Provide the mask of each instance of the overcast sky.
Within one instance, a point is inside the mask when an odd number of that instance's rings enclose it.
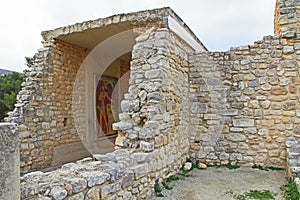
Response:
[[[169,6],[180,16],[206,46],[210,50],[228,50],[230,47],[248,44],[252,44],[256,40],[260,40],[264,35],[273,35],[273,21],[275,5],[275,0],[25,0],[11,0],[2,2],[0,9],[0,68],[12,70],[21,72],[26,68],[24,56],[33,56],[37,49],[42,47],[41,43],[42,39],[40,33],[45,30],[50,30],[55,28],[80,22],[109,16],[114,14],[155,8]]]

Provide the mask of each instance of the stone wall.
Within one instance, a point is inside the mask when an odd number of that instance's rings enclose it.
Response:
[[[4,200],[8,200],[15,199],[15,200],[20,199],[20,179],[19,156],[19,142],[17,124],[0,123],[0,136],[1,134],[0,141],[0,179],[1,183],[0,184],[0,199]]]
[[[140,199],[152,196],[155,182],[178,172],[188,155],[189,147],[188,135],[183,133],[188,132],[188,101],[184,100],[188,98],[188,64],[187,59],[191,49],[176,36],[166,28],[160,28],[148,31],[144,34],[136,38],[136,43],[133,49],[129,85],[129,90],[121,104],[122,112],[120,116],[120,122],[114,124],[114,128],[120,131],[116,142],[117,150],[105,155],[94,155],[94,157],[63,165],[60,169],[49,173],[35,172],[27,174],[23,177],[21,185],[23,199],[51,198],[56,199]]]
[[[233,48],[225,52],[195,52],[167,27],[166,18],[152,14],[149,23],[136,23],[136,27],[145,27],[137,38],[133,49],[130,70],[129,88],[121,104],[120,122],[114,124],[114,129],[119,131],[116,141],[116,151],[105,155],[99,155],[64,165],[58,170],[46,173],[40,172],[29,173],[23,177],[21,185],[22,190],[21,194],[23,199],[140,199],[150,197],[153,193],[154,183],[177,172],[187,158],[191,157],[206,163],[218,162],[225,163],[231,162],[246,166],[259,165],[266,166],[287,167],[291,172],[298,173],[299,165],[300,118],[299,99],[299,78],[300,42],[298,16],[298,1],[286,0],[279,0],[276,8],[275,31],[279,35],[267,36],[251,45]],[[71,92],[76,72],[86,53],[84,49],[57,40],[45,44],[45,48],[40,50],[36,57],[32,71],[20,93],[16,111],[11,115],[11,119],[21,119],[20,132],[22,143],[21,165],[24,172],[49,165],[53,147],[59,144],[79,141],[71,113]],[[58,36],[62,29],[57,29],[53,32]],[[45,37],[49,39],[52,33],[46,33]],[[69,27],[68,30],[79,31]]]
[[[49,42],[45,42],[44,47],[38,51],[27,75],[26,81],[23,83],[21,92],[17,95],[17,102],[15,110],[10,115],[8,121],[19,123],[19,134],[21,142],[20,146],[21,166],[21,172],[24,173],[50,166],[53,159],[53,148],[60,145],[73,143],[81,141],[80,140],[74,125],[72,111],[72,99],[73,85],[77,70],[85,57],[86,53],[84,49],[58,40]]]
[[[254,164],[285,167],[286,148],[285,144],[286,138],[293,137],[299,139],[299,117],[298,113],[299,107],[299,57],[299,38],[289,39],[277,35],[265,37],[252,45],[233,48],[227,52],[204,53],[192,55],[190,72],[191,88],[194,101],[191,106],[192,120],[198,120],[195,129],[191,133],[191,156],[210,162],[237,162],[241,164],[250,166]]]
[[[276,6],[275,21],[274,19],[275,24],[274,29],[275,33],[280,33],[287,37],[294,37],[300,30],[300,26],[299,24],[300,20],[299,16],[300,10],[300,1],[298,0],[277,0]]]

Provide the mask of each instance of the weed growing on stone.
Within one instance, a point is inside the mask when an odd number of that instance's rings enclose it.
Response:
[[[268,167],[267,168],[273,171],[281,171],[286,169],[282,168],[281,168],[270,166]]]
[[[227,164],[223,166],[231,170],[240,168],[240,165],[236,164],[231,164],[230,162]]]
[[[250,192],[246,192],[245,194],[241,195],[233,195],[234,198],[238,200],[246,200],[250,199],[261,200],[275,200],[274,194],[273,194],[268,190],[258,191],[260,190],[250,190]],[[231,194],[233,194],[232,192]]]
[[[160,183],[155,183],[154,188],[155,193],[157,197],[164,197],[161,192],[162,192],[162,190],[159,184]]]
[[[212,163],[206,163],[207,167],[217,167],[217,168],[221,167],[221,164],[216,162]]]
[[[191,175],[187,173],[189,173],[189,172],[196,168],[197,168],[198,164],[199,166],[199,161],[197,160],[194,162],[192,162],[192,165],[190,169],[188,170],[187,171],[184,167],[184,165],[180,168],[181,172],[179,175],[183,177],[188,177]],[[188,158],[187,161],[187,162],[191,162]]]
[[[286,178],[287,180],[287,184],[283,185],[281,188],[281,189],[284,193],[284,195],[286,200],[299,200],[300,198],[300,193],[298,192],[296,182],[295,184],[294,178]]]
[[[165,189],[170,190],[173,188],[169,186],[167,181],[163,181],[162,184],[163,185]]]
[[[166,179],[164,180],[167,182],[175,181],[180,180],[180,177],[176,175],[172,175],[170,176]]]
[[[273,167],[275,166],[263,167],[264,166],[254,164],[252,167],[253,169],[257,169],[266,171],[273,170],[271,171],[276,171],[285,170],[283,168]]]
[[[268,170],[260,165],[257,165],[255,164],[251,167],[254,169],[256,169],[268,171]]]

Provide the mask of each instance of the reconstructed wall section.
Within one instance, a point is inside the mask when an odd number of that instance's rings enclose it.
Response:
[[[191,95],[194,99],[191,108],[193,122],[197,122],[195,127],[191,133],[191,156],[210,162],[237,162],[241,164],[250,166],[254,164],[285,167],[286,150],[285,141],[289,138],[294,137],[299,140],[299,78],[299,38],[290,40],[279,35],[268,36],[252,45],[233,48],[229,52],[199,53],[191,56],[190,78],[191,82]]]

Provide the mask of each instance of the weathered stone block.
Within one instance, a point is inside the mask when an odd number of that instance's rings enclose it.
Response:
[[[152,79],[161,78],[163,74],[163,71],[160,69],[156,69],[154,70],[150,70],[145,72],[145,77],[148,79]]]
[[[280,153],[280,151],[276,149],[277,150],[270,150],[269,152],[269,156],[272,157],[279,157]]]
[[[254,119],[240,118],[242,119],[233,119],[233,126],[240,127],[253,127],[254,125]]]
[[[293,53],[294,51],[294,50],[293,46],[284,46],[283,49],[283,53]]]
[[[130,129],[133,127],[133,124],[129,122],[118,122],[113,124],[113,129],[116,130],[122,130],[122,131]]]
[[[195,114],[202,113],[207,113],[207,104],[202,103],[198,102],[193,102],[195,103],[192,103],[190,110],[191,112]]]
[[[88,187],[93,187],[94,185],[98,185],[102,184],[108,180],[110,179],[110,175],[106,173],[100,173],[90,172],[86,172],[81,175],[87,179],[87,183]]]
[[[86,200],[100,200],[100,191],[97,187],[93,187],[89,190],[88,191],[86,195]]]
[[[276,95],[285,95],[289,92],[288,91],[286,88],[282,87],[273,87],[271,91],[271,94]]]
[[[224,114],[224,115],[229,116],[233,116],[238,115],[238,110],[236,109],[229,109],[225,111]]]
[[[130,156],[133,160],[140,164],[147,162],[151,160],[151,154],[147,153],[139,152],[138,153],[134,153],[131,155]]]
[[[140,141],[140,146],[145,152],[149,152],[154,150],[154,143],[152,142]]]
[[[244,131],[246,134],[256,134],[257,132],[257,131],[256,127],[248,127],[250,128],[245,128]]]
[[[56,200],[63,200],[68,194],[66,190],[62,187],[53,187],[51,190],[50,194],[53,199]]]
[[[246,139],[246,138],[243,134],[237,133],[230,133],[225,136],[228,140],[235,142],[239,142],[247,140]]]

